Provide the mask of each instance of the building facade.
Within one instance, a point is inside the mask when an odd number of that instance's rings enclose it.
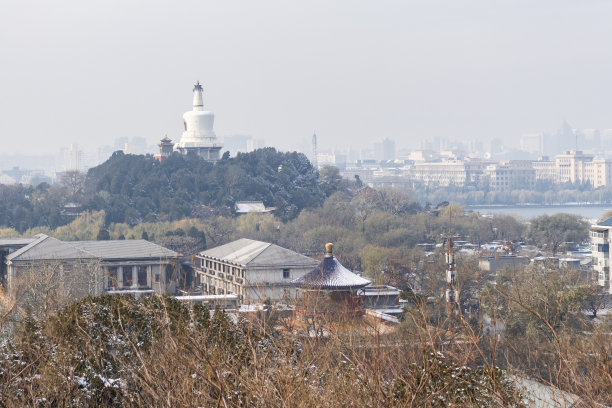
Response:
[[[413,181],[425,184],[441,186],[450,186],[448,185],[462,186],[479,181],[488,162],[477,160],[446,160],[439,162],[426,162],[416,163],[404,169],[404,177],[408,177]]]
[[[289,284],[294,279],[301,277],[318,264],[314,259],[273,244],[249,239],[240,239],[227,244],[201,252],[195,259],[195,288],[208,295],[219,295],[234,294],[238,295],[241,303],[259,303],[269,299],[273,301],[278,301],[295,297],[295,288]]]
[[[607,291],[612,294],[612,286],[610,280],[610,233],[612,229],[612,217],[597,224],[591,226],[590,232],[592,260],[592,265],[594,273],[594,278],[597,282],[599,286],[603,287]]]
[[[61,280],[70,294],[75,299],[88,295],[117,294],[129,294],[138,296],[149,294],[175,294],[180,280],[180,266],[178,262],[178,253],[144,240],[94,241],[62,241],[39,233],[31,242],[13,251],[5,257],[6,271],[6,285],[9,293],[15,296],[28,291],[29,285],[42,280]]]
[[[157,161],[161,162],[168,158],[170,156],[171,156],[174,150],[174,144],[173,144],[171,139],[166,135],[160,142],[158,145],[159,147],[159,153],[154,156]]]
[[[546,181],[554,183],[558,183],[559,177],[555,161],[549,160],[549,156],[540,156],[537,161],[532,161],[531,164],[534,169],[534,172],[536,181]]]
[[[532,189],[535,185],[535,171],[530,161],[522,161],[515,160],[511,161],[503,161],[499,163],[487,165],[483,175],[488,179],[489,189],[492,191],[508,191],[512,189]]]

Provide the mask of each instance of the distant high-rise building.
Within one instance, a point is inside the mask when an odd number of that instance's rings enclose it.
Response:
[[[473,156],[471,155],[478,154],[482,154],[484,149],[483,148],[483,144],[481,140],[477,139],[472,139],[467,142],[467,147],[468,155]]]
[[[385,138],[382,142],[376,143],[374,144],[375,160],[395,160],[395,141]]]
[[[595,129],[583,129],[580,133],[579,148],[584,148],[582,149],[588,150],[599,151],[602,146],[602,139],[599,130]]]
[[[84,171],[84,155],[83,151],[78,149],[78,144],[71,144],[69,148],[65,150],[64,157],[64,170],[67,171],[77,170],[80,171]]]
[[[253,137],[246,135],[231,135],[229,136],[225,136],[223,140],[224,148],[225,150],[230,151],[231,154],[234,155],[240,152],[245,153],[247,150],[247,141]]]
[[[176,146],[177,150],[183,154],[194,152],[203,158],[208,161],[219,161],[220,151],[224,145],[218,142],[213,128],[214,122],[214,113],[209,111],[204,111],[202,93],[204,88],[197,82],[193,89],[193,109],[187,112],[183,115],[184,123],[184,131],[179,141]]]
[[[128,152],[125,153],[136,154],[145,154],[147,151],[147,143],[145,138],[141,137],[133,137],[135,138],[131,138],[127,144],[127,148]]]
[[[247,138],[246,146],[247,152],[251,152],[257,149],[264,148],[265,144],[264,140],[252,138],[252,137],[248,139]]]
[[[504,148],[504,145],[502,140],[498,138],[494,138],[490,140],[490,144],[489,153],[492,155],[498,154],[503,152]]]
[[[538,155],[542,155],[544,152],[544,137],[543,133],[531,133],[529,134],[524,134],[520,136],[520,150]]]
[[[116,138],[114,141],[114,151],[118,151],[119,150],[123,151],[124,150],[126,145],[128,144],[129,140],[127,137],[119,137],[121,138]]]
[[[548,147],[549,151],[545,151],[544,154],[551,155],[559,154],[569,149],[575,150],[577,147],[577,140],[575,131],[565,120],[560,129],[554,134],[552,138],[552,142]]]
[[[117,150],[112,147],[107,145],[106,146],[102,146],[97,149],[97,159],[95,164],[97,165],[106,161],[112,155],[114,151],[116,151]]]

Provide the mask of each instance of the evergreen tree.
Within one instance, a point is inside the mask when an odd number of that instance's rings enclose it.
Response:
[[[96,237],[96,240],[110,240],[110,234],[108,230],[103,228],[101,230],[100,228]]]

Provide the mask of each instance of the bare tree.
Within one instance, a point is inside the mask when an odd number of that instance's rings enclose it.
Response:
[[[68,170],[62,174],[60,181],[61,185],[68,189],[70,195],[73,199],[83,192],[85,183],[85,174],[77,170]]]

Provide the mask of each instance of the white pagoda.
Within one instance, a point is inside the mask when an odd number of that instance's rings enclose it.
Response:
[[[184,113],[183,117],[184,121],[184,131],[179,141],[176,145],[176,149],[183,154],[194,152],[206,160],[213,162],[219,160],[220,156],[220,152],[223,146],[221,143],[217,143],[217,139],[213,129],[214,121],[214,113],[203,109],[203,88],[198,81],[193,89],[193,110]]]

